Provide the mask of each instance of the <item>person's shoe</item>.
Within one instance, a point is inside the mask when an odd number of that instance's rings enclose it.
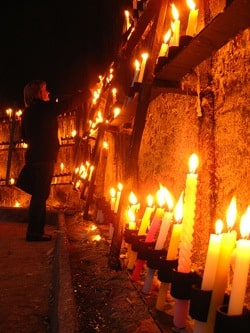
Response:
[[[27,235],[26,237],[26,241],[32,242],[37,241],[50,241],[52,240],[52,236],[47,234],[44,234],[40,235]]]

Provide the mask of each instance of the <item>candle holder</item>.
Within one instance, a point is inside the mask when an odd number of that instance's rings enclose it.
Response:
[[[214,329],[214,333],[225,333],[223,332],[232,333],[245,333],[250,331],[250,310],[245,307],[244,306],[242,315],[227,315],[228,305],[222,305],[217,309],[216,314],[215,325]]]
[[[126,228],[124,231],[124,241],[129,244],[132,244],[134,237],[137,236],[138,232],[138,230],[133,230]]]
[[[211,298],[212,294],[212,290],[201,290],[200,288],[193,286],[191,289],[190,302],[189,313],[192,318],[201,322],[206,322],[207,320],[210,303]]]
[[[152,269],[156,269],[155,270],[160,268],[160,264],[161,258],[166,256],[166,250],[164,249],[159,250],[153,249],[149,249],[148,252],[147,266]]]
[[[152,251],[154,248],[156,242],[147,242],[143,239],[140,239],[138,243],[137,258],[141,260],[148,260],[150,250]]]
[[[171,260],[167,260],[162,258],[160,258],[159,265],[158,273],[158,277],[159,281],[166,283],[168,283],[172,282],[173,278],[173,271],[177,269],[178,263],[178,259]]]
[[[168,56],[159,56],[157,60],[157,62],[155,67],[154,74],[157,74],[162,68],[162,67],[168,63]]]
[[[169,47],[168,60],[169,60],[173,59],[178,53],[180,50],[180,46],[171,46]]]
[[[132,234],[131,237],[131,241],[132,249],[134,252],[138,252],[138,248],[140,247],[140,242],[144,242],[146,238],[146,235],[144,235]]]
[[[200,285],[202,280],[201,276],[197,274],[198,273],[194,271],[187,273],[179,272],[175,270],[173,270],[172,279],[171,290],[170,292],[172,297],[182,300],[190,300],[192,287],[194,285]]]
[[[129,98],[133,98],[135,94],[135,90],[134,86],[135,85],[131,86],[128,88],[127,95]]]
[[[180,37],[179,41],[179,45],[181,49],[185,47],[190,43],[193,38],[193,37],[188,35],[184,35]]]
[[[133,86],[135,94],[137,92],[141,92],[142,88],[142,82],[134,82]]]

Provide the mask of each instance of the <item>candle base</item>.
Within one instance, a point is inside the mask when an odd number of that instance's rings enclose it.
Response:
[[[207,320],[210,303],[212,292],[212,290],[202,290],[198,288],[192,286],[191,291],[190,304],[189,313],[192,318],[201,322],[206,322]]]
[[[234,332],[241,333],[245,333],[250,331],[250,311],[246,308],[243,309],[243,314],[241,315],[228,315],[227,312],[228,306],[226,305],[222,305],[217,309],[216,314],[214,333],[236,333]]]
[[[166,255],[166,250],[164,249],[160,250],[152,249],[154,250],[148,249],[148,253],[147,266],[152,269],[159,269],[160,265],[160,259]]]
[[[182,36],[180,38],[179,45],[181,49],[185,47],[190,43],[193,38],[194,37],[187,35]]]
[[[149,256],[149,251],[154,249],[155,243],[156,242],[147,242],[143,240],[139,240],[138,244],[138,248],[137,252],[138,252],[137,258],[143,260],[147,260]]]
[[[160,73],[160,71],[165,64],[167,64],[168,61],[168,57],[166,56],[159,56],[157,60],[156,66],[155,67],[154,74],[157,74],[159,71]]]
[[[126,228],[124,232],[124,241],[129,244],[132,244],[133,238],[135,236],[138,234],[138,230],[131,230],[127,228]]]
[[[177,299],[184,300],[190,300],[191,296],[192,285],[200,285],[201,283],[201,277],[195,272],[184,273],[173,270],[172,280],[171,291],[171,296]]]
[[[158,272],[158,277],[159,281],[166,283],[168,283],[172,282],[173,278],[173,270],[176,270],[178,265],[178,259],[172,260],[160,259],[159,267]]]

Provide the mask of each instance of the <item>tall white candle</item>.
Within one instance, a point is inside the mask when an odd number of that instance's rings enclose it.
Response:
[[[250,234],[250,206],[249,206],[246,213],[242,216],[240,228],[241,230],[241,234],[243,238],[237,241],[237,245],[235,253],[235,262],[233,278],[232,286],[229,303],[228,310],[228,315],[242,315],[244,304],[245,295],[249,270],[250,258],[250,240],[244,238],[248,238]]]
[[[137,82],[138,77],[140,70],[140,64],[138,60],[136,59],[134,63],[135,68],[133,80],[131,86],[133,86],[135,82]]]
[[[188,7],[190,8],[189,18],[188,19],[188,23],[186,31],[186,35],[191,36],[193,36],[192,37],[196,35],[197,26],[198,10],[199,9],[195,9],[195,2],[192,0],[187,0]]]

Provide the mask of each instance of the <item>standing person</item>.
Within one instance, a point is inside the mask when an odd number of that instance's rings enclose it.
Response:
[[[41,80],[33,80],[24,87],[24,99],[25,109],[22,118],[22,129],[23,139],[28,145],[25,157],[25,165],[20,174],[16,185],[31,195],[28,216],[28,224],[26,236],[26,241],[50,241],[53,237],[45,233],[46,213],[46,202],[49,196],[52,178],[59,148],[57,116],[61,113],[66,111],[69,106],[64,102],[55,102],[50,100],[49,93],[46,82]],[[21,184],[24,183],[25,189]]]

